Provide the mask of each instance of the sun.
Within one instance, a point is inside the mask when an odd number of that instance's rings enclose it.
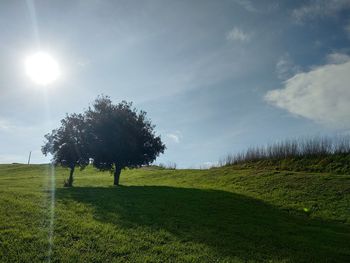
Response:
[[[45,86],[46,87],[54,82],[59,77],[60,73],[59,66],[57,62],[50,54],[43,52],[38,52],[31,55],[26,58],[25,63],[25,68],[27,76],[35,83],[41,86]]]

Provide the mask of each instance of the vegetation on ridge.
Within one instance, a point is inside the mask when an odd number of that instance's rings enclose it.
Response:
[[[243,152],[235,154],[230,154],[219,161],[219,166],[237,165],[243,168],[246,167],[264,168],[282,170],[298,171],[321,172],[328,172],[340,174],[350,174],[350,136],[344,136],[342,137],[318,137],[302,138],[278,142],[265,146],[252,147]]]

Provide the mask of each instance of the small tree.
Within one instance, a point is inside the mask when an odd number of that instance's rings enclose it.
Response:
[[[61,120],[61,127],[52,131],[51,133],[45,135],[46,141],[42,149],[43,155],[52,154],[53,158],[52,160],[55,165],[60,165],[64,167],[68,167],[70,170],[70,175],[63,185],[70,187],[73,185],[73,175],[76,165],[83,169],[89,164],[89,159],[85,118],[82,114],[72,114]]]
[[[108,170],[114,173],[114,185],[119,185],[119,181],[121,170],[127,167],[137,167],[142,165],[146,165],[154,161],[159,154],[164,152],[165,146],[162,142],[160,137],[155,135],[154,130],[155,126],[151,124],[150,120],[146,118],[146,112],[143,111],[137,112],[135,108],[132,108],[132,103],[128,103],[124,101],[118,104],[114,105],[109,97],[101,96],[96,99],[92,107],[87,110],[86,115],[89,132],[89,141],[91,157],[93,158],[93,165],[100,170]]]

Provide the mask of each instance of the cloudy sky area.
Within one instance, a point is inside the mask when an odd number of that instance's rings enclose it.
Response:
[[[226,154],[238,152],[252,145],[261,145],[285,138],[315,135],[330,135],[348,133],[350,126],[350,0],[272,1],[227,0],[217,1],[171,1],[161,0],[139,1],[99,1],[95,0],[67,1],[14,1],[0,2],[0,163],[25,162],[29,151],[33,151],[32,161],[37,163],[49,161],[40,152],[44,134],[57,126],[66,113],[81,112],[101,93],[109,95],[115,103],[124,100],[133,101],[136,107],[147,111],[167,147],[166,152],[156,162],[175,162],[181,167],[198,167],[207,163],[214,163]],[[25,76],[24,58],[39,49],[48,52],[57,59],[63,75],[47,90],[40,89]]]

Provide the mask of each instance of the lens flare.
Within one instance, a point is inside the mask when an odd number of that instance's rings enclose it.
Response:
[[[48,260],[50,263],[51,261],[53,245],[54,228],[55,212],[55,192],[56,188],[55,181],[55,169],[53,164],[51,164],[49,168],[49,175],[50,179],[49,183],[50,201],[49,214],[50,212],[49,221],[50,219],[49,230],[49,235],[48,239],[49,243]]]

